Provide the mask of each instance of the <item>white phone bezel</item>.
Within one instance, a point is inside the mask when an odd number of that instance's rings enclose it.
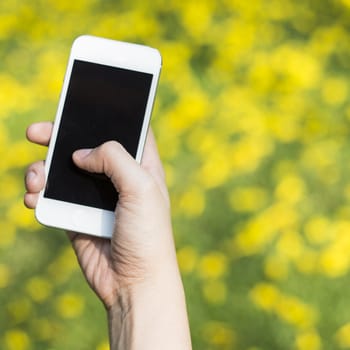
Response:
[[[84,35],[77,38],[73,43],[67,67],[49,146],[45,164],[45,185],[47,180],[60,123],[73,65],[74,60],[79,60],[112,66],[142,72],[149,73],[153,75],[152,81],[135,159],[140,163],[146,138],[161,67],[161,57],[158,50],[145,46],[96,37],[87,35]],[[87,234],[103,237],[111,237],[113,232],[115,217],[114,212],[110,211],[62,201],[52,199],[44,197],[44,188],[40,193],[35,212],[37,220],[44,225]]]

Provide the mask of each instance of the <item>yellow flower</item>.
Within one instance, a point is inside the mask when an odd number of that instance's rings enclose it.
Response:
[[[3,220],[4,221],[0,221],[0,233],[1,231],[0,238],[0,247],[5,247],[9,246],[14,243],[16,236],[16,225],[15,223]]]
[[[36,318],[31,320],[31,329],[37,338],[41,340],[49,340],[53,338],[54,338],[57,333],[57,325],[53,322],[45,318]]]
[[[23,200],[21,199],[12,204],[8,209],[7,214],[7,218],[9,222],[17,226],[17,227],[29,229],[37,229],[39,226],[37,222],[34,217],[33,212],[24,207],[23,202]]]
[[[350,0],[341,0],[341,1],[346,7],[350,8]]]
[[[80,316],[84,309],[84,300],[83,296],[77,294],[71,293],[65,293],[58,298],[56,302],[56,309],[58,313],[61,317],[69,319],[72,318],[76,318]]]
[[[320,337],[317,331],[313,329],[309,330],[301,333],[297,335],[296,340],[296,346],[297,350],[318,350],[322,348],[322,345]]]
[[[338,345],[343,348],[350,348],[350,323],[345,323],[336,333],[335,338]]]
[[[180,199],[179,204],[179,208],[182,212],[183,214],[187,216],[192,217],[200,216],[203,212],[205,208],[205,197],[203,192],[204,191],[199,188],[194,187],[190,188],[184,193]]]
[[[274,137],[278,140],[286,143],[294,141],[300,136],[301,130],[301,125],[300,121],[290,111],[275,115],[270,115],[266,117],[266,123],[270,133]]]
[[[301,236],[297,232],[288,230],[284,232],[283,232],[276,244],[276,249],[280,255],[286,258],[291,260],[296,261],[302,256],[304,250],[303,243]]]
[[[182,97],[181,98],[173,109],[168,113],[167,118],[169,118],[170,128],[173,130],[178,130],[180,131],[189,129],[192,125],[203,119],[207,117],[211,110],[211,106],[206,95],[202,91],[198,90],[189,92]]]
[[[322,96],[325,102],[330,105],[339,105],[345,102],[347,98],[348,94],[348,85],[347,81],[343,78],[327,78],[323,83],[322,92]]]
[[[8,174],[4,174],[1,176],[0,185],[0,203],[3,203],[13,199],[23,192],[23,187],[22,183],[19,183],[19,179],[16,177],[12,175]]]
[[[227,295],[227,288],[224,282],[216,280],[212,281],[210,281],[206,282],[203,286],[203,293],[204,297],[209,303],[214,304],[222,304],[226,301]]]
[[[101,343],[97,346],[96,350],[110,350],[109,342],[107,341],[105,341]]]
[[[304,230],[306,236],[310,243],[315,244],[319,244],[326,243],[331,237],[334,230],[332,227],[332,223],[329,220],[329,219],[323,216],[316,216],[311,218],[308,222],[306,222]]]
[[[303,249],[303,251],[299,258],[294,261],[295,266],[296,266],[299,271],[305,274],[310,274],[314,273],[319,270],[318,269],[318,254],[313,251],[309,249]]]
[[[280,200],[285,201],[291,204],[295,204],[301,200],[302,200],[303,196],[305,192],[305,185],[303,180],[299,176],[290,174],[282,178],[280,182],[277,185],[275,192],[275,196]]]
[[[236,335],[234,330],[223,323],[212,321],[205,324],[202,330],[203,337],[206,342],[215,346],[220,346],[220,349],[232,349],[232,347],[236,341]]]
[[[280,293],[276,287],[271,284],[265,283],[258,283],[250,292],[250,297],[256,305],[265,310],[269,311],[273,311],[276,304],[280,296]]]
[[[203,40],[210,30],[211,19],[213,11],[213,5],[215,5],[215,2],[209,1],[205,1],[200,2],[194,1],[188,1],[184,2],[181,2],[182,8],[180,13],[182,17],[182,21],[186,29],[190,34],[199,39]]]
[[[337,277],[345,275],[349,269],[350,261],[349,252],[343,250],[343,247],[338,247],[333,247],[328,248],[321,253],[319,262],[321,271],[326,275],[330,277]]]
[[[76,256],[73,250],[70,246],[63,249],[62,251],[53,263],[48,266],[48,271],[54,282],[58,283],[62,283],[68,280],[74,271],[78,270],[78,265]]]
[[[9,268],[5,265],[4,264],[0,264],[0,289],[3,288],[4,288],[9,284],[10,278],[10,272]]]
[[[5,332],[4,338],[4,342],[7,350],[26,350],[30,348],[30,343],[31,345],[30,339],[27,333],[22,331],[23,330],[15,329]]]
[[[28,281],[26,285],[26,289],[28,293],[34,301],[38,302],[42,302],[46,300],[51,294],[52,288],[51,283],[46,279],[42,277],[33,277]]]
[[[177,252],[177,256],[178,262],[181,272],[185,273],[189,273],[193,271],[197,263],[198,257],[198,255],[196,251],[193,247],[189,246],[186,246],[182,248]]]
[[[277,255],[272,255],[274,256],[268,256],[264,264],[264,271],[267,277],[268,277],[275,280],[281,280],[285,279],[288,275],[288,264],[285,258],[281,256]]]
[[[288,295],[282,295],[279,299],[275,306],[275,312],[281,319],[290,324],[300,329],[306,329],[315,324],[316,320],[316,312],[313,307],[302,302],[296,298]]]
[[[260,251],[273,239],[282,231],[293,228],[298,219],[296,211],[289,206],[281,203],[277,203],[268,208],[250,221],[234,239],[234,243],[242,254],[251,255]]]
[[[203,278],[209,279],[214,278],[218,278],[222,276],[226,273],[227,269],[227,260],[226,256],[222,253],[218,252],[210,252],[210,253],[206,255],[200,260],[198,268],[199,275]]]
[[[231,171],[230,158],[227,154],[226,147],[221,145],[217,145],[207,156],[203,165],[199,170],[197,174],[198,181],[206,188],[214,188],[221,185],[225,183],[231,175]]]
[[[33,307],[31,302],[28,298],[22,297],[17,299],[16,299],[11,302],[7,305],[7,309],[11,319],[14,321],[12,322],[19,323],[25,321],[31,318],[32,316]]]
[[[292,296],[285,295],[278,290],[274,285],[266,283],[259,283],[250,291],[250,296],[255,304],[266,311],[272,312],[278,316],[282,320],[300,329],[306,329],[315,324],[317,320],[315,309],[311,306],[304,303]]]
[[[267,195],[266,190],[260,187],[246,187],[244,188],[235,188],[230,194],[229,198],[232,209],[238,212],[253,212],[262,208],[266,204],[267,200]]]

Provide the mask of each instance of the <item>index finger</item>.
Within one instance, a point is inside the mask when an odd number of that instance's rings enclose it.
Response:
[[[29,126],[26,131],[26,136],[29,141],[40,145],[47,146],[49,143],[51,136],[53,127],[53,123],[51,122],[37,122],[39,123],[34,123]]]

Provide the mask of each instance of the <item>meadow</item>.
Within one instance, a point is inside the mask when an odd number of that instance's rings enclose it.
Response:
[[[85,283],[67,238],[62,231],[42,227],[35,221],[33,212],[23,206],[23,180],[25,168],[32,162],[45,157],[46,148],[28,143],[25,138],[26,127],[34,121],[53,120],[71,44],[78,35],[88,34],[144,44],[158,48],[163,57],[163,67],[152,122],[166,174],[171,197],[174,232],[178,257],[186,292],[194,349],[213,350],[333,350],[350,349],[350,179],[350,83],[350,0],[217,0],[189,1],[171,0],[136,1],[118,0],[7,0],[0,3],[0,350],[108,349],[107,321],[103,307]]]

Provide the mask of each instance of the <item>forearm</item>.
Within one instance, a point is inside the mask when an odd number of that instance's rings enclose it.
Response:
[[[187,350],[191,349],[191,341],[184,293],[181,279],[178,271],[177,266],[172,266],[162,271],[162,275],[151,281],[144,281],[143,283],[128,289],[108,312],[109,320],[109,329],[111,350],[155,350],[159,349],[164,350]]]

